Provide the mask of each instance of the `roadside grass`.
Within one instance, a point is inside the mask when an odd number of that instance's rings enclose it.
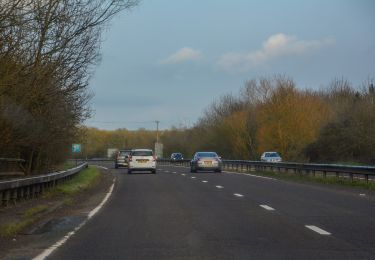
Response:
[[[59,185],[47,192],[45,196],[67,195],[73,195],[79,192],[84,191],[96,185],[99,181],[99,179],[100,173],[98,169],[94,167],[87,167],[89,168],[83,170],[78,174],[70,180],[60,185]]]
[[[280,172],[281,173],[266,171],[268,172],[257,172],[251,173],[256,175],[261,176],[271,177],[284,180],[299,182],[310,182],[322,184],[333,185],[340,185],[363,188],[370,190],[375,190],[375,182],[370,180],[367,184],[364,180],[355,179],[352,181],[348,178],[332,176],[323,177],[321,176],[312,176],[305,174],[296,174]]]
[[[19,221],[5,224],[0,226],[0,236],[5,237],[9,237],[14,236],[20,232],[27,227],[31,225],[40,219],[42,213],[46,211],[47,211],[48,207],[47,205],[39,205],[34,207],[33,207],[26,210],[23,214],[23,218]]]
[[[74,204],[74,196],[90,188],[95,186],[99,182],[100,178],[100,172],[97,168],[93,167],[88,168],[83,170],[78,174],[70,180],[46,192],[42,198],[63,197],[63,205],[70,206]],[[29,226],[40,220],[43,215],[50,208],[46,205],[40,204],[24,211],[21,215],[20,219],[12,222],[3,224],[2,222],[0,225],[0,237],[11,237],[17,235]]]
[[[39,218],[37,217],[33,217],[26,219],[16,222],[5,224],[1,226],[0,227],[0,236],[3,237],[10,237],[14,236],[19,233],[27,227],[31,225],[36,222]]]
[[[75,163],[67,162],[65,163],[64,163],[62,167],[64,171],[65,170],[66,170],[76,167],[76,164]]]
[[[39,205],[28,209],[24,212],[24,216],[28,218],[31,217],[32,217],[40,213],[45,212],[48,208],[48,206],[46,205]]]

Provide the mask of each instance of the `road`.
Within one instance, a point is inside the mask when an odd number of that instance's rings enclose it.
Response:
[[[329,186],[309,185],[247,175],[224,172],[220,173],[201,172],[192,174],[185,167],[159,166],[158,174],[126,174],[126,169],[110,170],[116,172],[117,181],[112,195],[102,210],[85,225],[63,245],[54,252],[48,259],[208,259],[375,259],[375,200],[373,195],[361,194],[355,189],[333,188]]]

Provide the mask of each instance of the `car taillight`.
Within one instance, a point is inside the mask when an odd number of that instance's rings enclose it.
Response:
[[[156,161],[156,157],[157,156],[153,155],[153,161]]]

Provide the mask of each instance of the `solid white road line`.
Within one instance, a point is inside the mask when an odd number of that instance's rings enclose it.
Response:
[[[315,232],[320,234],[321,235],[330,235],[332,234],[316,226],[312,225],[305,225],[305,227],[309,229],[314,231]]]
[[[223,186],[217,185],[216,188],[220,189],[225,188]]]
[[[264,209],[272,211],[275,210],[275,209],[267,205],[260,205],[260,207],[264,208]]]
[[[201,182],[206,183],[209,181],[204,180]]]
[[[86,220],[84,221],[72,231],[70,232],[66,235],[60,240],[37,256],[32,259],[35,260],[43,260],[47,258],[50,255],[57,249],[60,247],[72,236],[81,228],[87,223],[89,219],[93,217],[104,205],[108,200],[111,195],[112,194],[115,183],[115,178],[108,192],[105,197],[99,205],[91,211],[90,211]]]
[[[232,195],[239,197],[243,197],[243,195],[241,194],[235,193]]]

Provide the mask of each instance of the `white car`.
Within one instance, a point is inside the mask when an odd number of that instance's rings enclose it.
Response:
[[[261,157],[261,161],[266,162],[281,162],[282,160],[282,159],[278,153],[276,152],[264,152]]]
[[[128,174],[130,174],[134,171],[150,171],[150,172],[155,174],[156,172],[156,156],[154,155],[152,150],[148,149],[135,149],[133,150],[132,150],[130,155],[128,159],[129,160],[128,165]]]

